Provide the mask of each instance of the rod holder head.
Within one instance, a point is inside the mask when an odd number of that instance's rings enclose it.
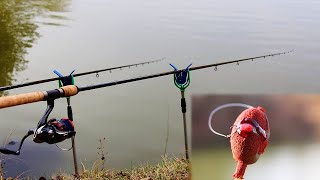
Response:
[[[172,64],[169,65],[174,68],[175,73],[174,74],[174,84],[181,90],[179,91],[183,91],[189,86],[190,82],[190,73],[189,69],[192,64],[191,63],[183,70],[178,70],[178,68]]]
[[[73,85],[75,84],[74,82],[74,78],[72,74],[76,71],[74,69],[68,76],[64,76],[59,72],[56,70],[52,71],[61,78],[59,81],[59,87],[61,87],[69,85]]]

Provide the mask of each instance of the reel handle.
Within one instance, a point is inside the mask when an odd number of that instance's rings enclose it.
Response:
[[[42,101],[52,98],[55,99],[62,97],[67,97],[76,95],[78,92],[78,87],[74,85],[68,85],[70,86],[65,86],[58,89],[47,91],[40,91],[15,95],[9,96],[0,97],[0,109],[15,106],[31,103]]]
[[[20,151],[16,151],[10,150],[6,148],[0,148],[0,153],[7,154],[15,155],[19,155],[20,153]]]
[[[6,148],[0,148],[0,153],[7,154],[16,155],[20,155],[20,151],[24,142],[27,137],[33,134],[34,134],[34,130],[32,129],[30,129],[27,133],[22,139],[20,143],[19,147],[17,151],[10,150]]]

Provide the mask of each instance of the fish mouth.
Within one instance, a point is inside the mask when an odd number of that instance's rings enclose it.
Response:
[[[268,139],[266,131],[262,128],[256,120],[247,118],[244,118],[244,119],[240,121],[236,127],[237,131],[241,136],[246,137],[250,134],[252,133],[254,134],[258,134],[263,137],[264,140]]]

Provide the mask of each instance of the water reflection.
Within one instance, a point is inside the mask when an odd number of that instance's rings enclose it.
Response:
[[[60,151],[55,145],[50,145],[45,143],[41,144],[37,144],[32,141],[27,139],[23,145],[23,149],[19,156],[11,156],[0,154],[0,161],[2,169],[1,168],[4,177],[19,177],[16,179],[27,179],[27,177],[32,179],[36,179],[40,176],[46,176],[50,177],[52,171],[59,172],[60,168],[59,164],[65,160],[64,156],[65,154]],[[7,144],[6,147],[10,149],[14,150],[18,149],[19,139],[16,144]]]
[[[51,13],[66,12],[69,4],[70,0],[56,0],[52,1],[48,0],[38,1],[30,1],[8,0],[2,0],[0,3],[0,62],[0,86],[4,86],[11,85],[12,81],[14,81],[14,73],[25,69],[28,61],[25,57],[28,48],[32,47],[34,43],[40,35],[37,31],[38,25],[35,20],[36,17],[47,17],[50,19],[67,19],[60,14],[49,14]],[[42,24],[53,25],[60,25],[60,23],[43,21]],[[0,97],[4,93],[0,92]]]

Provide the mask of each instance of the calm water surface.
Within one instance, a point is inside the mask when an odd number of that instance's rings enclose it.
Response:
[[[244,178],[249,180],[254,179],[264,180],[273,179],[278,180],[287,179],[300,180],[298,179],[310,180],[315,179],[318,175],[318,166],[314,165],[320,160],[320,156],[315,156],[319,151],[320,147],[319,144],[297,145],[292,145],[285,144],[280,147],[270,146],[267,150],[254,165],[248,165]],[[232,176],[236,168],[236,163],[232,158],[231,149],[212,150],[195,151],[193,154],[194,158],[192,159],[193,167],[192,171],[193,179],[209,180],[212,179],[232,179]]]
[[[0,55],[1,85],[15,84],[54,76],[52,70],[57,69],[65,75],[74,69],[79,72],[167,57],[165,62],[109,73],[101,73],[98,79],[95,75],[75,79],[77,85],[81,86],[172,70],[168,63],[174,63],[180,67],[185,67],[191,62],[198,65],[295,49],[294,53],[258,61],[220,67],[216,71],[210,69],[192,73],[192,83],[186,92],[188,101],[192,94],[209,93],[285,93],[308,92],[317,93],[320,88],[316,74],[320,67],[318,43],[320,39],[319,9],[320,3],[315,0],[300,1],[296,0],[273,1],[239,1],[177,0],[173,2],[168,0],[161,1],[139,0],[134,2],[126,0],[111,1],[99,0],[67,0],[22,2],[5,0],[0,3]],[[172,77],[163,77],[157,79],[111,87],[82,93],[72,98],[77,134],[76,142],[79,159],[84,162],[92,162],[97,156],[98,139],[106,137],[107,167],[126,168],[146,162],[153,163],[158,161],[165,150],[167,131],[167,122],[169,122],[169,138],[166,152],[170,154],[182,154],[184,148],[182,123],[180,109],[180,93],[173,84]],[[4,141],[10,132],[15,130],[10,139],[20,139],[28,129],[34,127],[46,108],[46,102],[27,105],[1,110],[1,136]],[[47,84],[13,90],[6,93],[13,94],[38,90],[56,89],[58,82],[52,82]],[[72,171],[72,152],[61,152],[61,168],[66,171]],[[64,99],[59,99],[51,117],[66,117],[66,103]],[[277,159],[279,156],[272,156],[268,159]],[[68,142],[61,145],[68,147]]]

